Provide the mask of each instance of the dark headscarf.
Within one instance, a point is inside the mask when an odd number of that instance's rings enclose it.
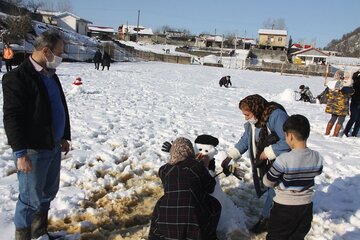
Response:
[[[181,137],[178,137],[173,143],[170,149],[170,158],[168,162],[169,164],[173,165],[177,163],[185,160],[189,158],[195,158],[194,149],[192,144],[191,141],[185,138]]]
[[[260,145],[261,146],[263,141],[264,141],[268,134],[268,132],[266,124],[272,111],[278,108],[283,108],[282,106],[274,102],[269,102],[264,98],[257,94],[253,94],[255,95],[250,95],[241,100],[239,104],[239,107],[241,110],[245,110],[249,111],[254,114],[255,117],[258,121],[255,126],[260,129],[259,138],[258,142],[256,144],[258,150]],[[262,153],[258,151],[256,155],[258,156]]]

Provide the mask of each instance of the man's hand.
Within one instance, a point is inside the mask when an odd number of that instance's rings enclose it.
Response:
[[[26,153],[25,155],[19,158],[17,158],[17,167],[18,171],[26,173],[28,173],[32,171],[32,164],[30,159]]]
[[[68,153],[70,149],[70,145],[68,141],[64,139],[62,139],[61,144],[61,151],[66,153],[64,154],[67,155],[67,153]]]
[[[268,158],[265,153],[266,152],[263,152],[261,153],[259,158],[261,159],[259,160],[267,160]]]
[[[203,153],[199,153],[196,155],[196,159],[201,161],[203,162],[205,167],[208,168],[210,160],[208,156],[206,155],[201,154]]]

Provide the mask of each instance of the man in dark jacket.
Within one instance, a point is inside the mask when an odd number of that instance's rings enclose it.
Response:
[[[344,134],[347,136],[349,135],[349,131],[350,131],[354,123],[355,123],[351,136],[356,137],[358,133],[360,126],[360,70],[356,72],[355,72],[352,77],[354,82],[353,83],[354,94],[353,94],[351,98],[350,111],[350,118],[344,130]]]
[[[95,53],[93,60],[95,64],[95,69],[99,70],[99,67],[102,59],[102,55],[99,49],[97,49],[97,51]]]
[[[15,240],[28,240],[47,234],[48,211],[50,206],[50,202],[54,199],[59,189],[61,152],[69,153],[70,125],[68,110],[64,94],[58,77],[55,73],[55,69],[61,63],[64,47],[64,43],[60,35],[56,32],[44,32],[35,41],[33,54],[17,68],[3,76],[2,84],[3,90],[3,108],[4,126],[7,137],[15,156],[19,186],[19,195],[16,207],[14,221],[16,229],[15,234]]]
[[[107,69],[108,71],[109,69],[111,61],[111,58],[109,54],[105,51],[104,52],[102,62],[102,69],[103,71],[106,65]]]

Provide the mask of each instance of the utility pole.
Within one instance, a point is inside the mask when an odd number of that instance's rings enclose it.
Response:
[[[140,10],[138,10],[138,14],[137,25],[137,32],[136,37],[136,41],[137,43],[138,39],[139,25],[140,15]]]
[[[243,49],[245,49],[246,33],[246,28],[245,31],[243,41]]]
[[[220,56],[220,63],[222,63],[223,47],[224,37],[224,35],[222,35],[221,49]]]

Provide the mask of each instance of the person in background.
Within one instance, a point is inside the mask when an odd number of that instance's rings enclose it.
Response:
[[[149,240],[178,239],[207,240],[217,240],[216,231],[221,212],[221,206],[218,200],[210,195],[214,190],[217,181],[211,176],[207,168],[209,164],[210,159],[206,157],[196,160],[193,146],[190,140],[179,136],[173,143],[170,149],[170,157],[167,163],[159,168],[159,174],[164,190],[164,194],[157,202],[154,208],[149,233]]]
[[[59,33],[48,31],[38,36],[34,43],[34,50],[31,56],[15,69],[4,75],[2,79],[3,97],[3,115],[4,127],[8,141],[14,153],[14,159],[17,170],[17,177],[19,184],[19,192],[14,219],[16,240],[28,240],[48,234],[48,213],[51,202],[55,197],[59,189],[60,178],[61,152],[69,153],[70,127],[69,115],[64,93],[55,70],[61,64],[64,47],[64,42]]]
[[[2,62],[3,58],[2,60],[3,53],[1,52],[0,52],[0,72],[2,72]]]
[[[223,169],[227,167],[231,161],[238,161],[245,152],[247,152],[251,162],[254,186],[259,198],[263,193],[267,193],[261,215],[258,221],[250,230],[252,232],[258,234],[267,231],[268,220],[270,215],[270,211],[275,193],[273,189],[269,189],[265,187],[261,186],[262,182],[261,179],[267,168],[263,168],[261,161],[268,165],[278,157],[282,153],[290,151],[290,148],[285,140],[285,134],[282,127],[288,116],[285,110],[281,105],[274,102],[269,102],[261,96],[257,94],[253,94],[246,97],[240,101],[239,108],[245,118],[246,122],[244,125],[245,130],[240,139],[235,145],[227,150],[227,157],[223,160],[222,165]],[[276,140],[270,142],[270,136],[277,136]]]
[[[310,102],[311,103],[316,103],[316,101],[308,86],[302,85],[299,86],[300,91],[294,91],[300,94],[300,97],[298,101]]]
[[[99,70],[99,67],[102,59],[102,55],[99,48],[98,50],[97,48],[97,52],[96,50],[93,60],[95,65],[95,69],[98,70]]]
[[[349,113],[349,100],[352,94],[353,94],[353,90],[352,86],[346,86],[351,78],[348,72],[344,72],[340,70],[335,72],[334,79],[328,82],[326,86],[330,89],[327,94],[327,101],[326,105],[325,112],[331,114],[331,118],[327,124],[325,132],[325,135],[329,135],[334,125],[335,127],[333,134],[334,137],[338,137],[346,117]]]
[[[11,46],[7,43],[6,42],[5,47],[3,51],[3,59],[4,59],[7,72],[11,71],[12,69],[12,60],[14,56],[13,50],[12,50]]]
[[[103,71],[106,65],[107,69],[108,71],[110,66],[111,60],[111,58],[109,54],[105,51],[104,52],[102,60],[102,69]]]
[[[354,93],[351,98],[350,109],[350,118],[348,121],[344,130],[344,135],[349,136],[349,132],[354,124],[354,127],[351,133],[351,136],[356,137],[359,131],[360,125],[360,70],[358,70],[358,71],[354,73],[352,77],[353,81],[353,85]]]
[[[269,228],[266,240],[273,240],[304,239],[310,229],[313,216],[312,212],[313,208],[312,198],[314,193],[314,178],[322,173],[323,165],[323,157],[316,151],[312,150],[307,147],[307,142],[310,132],[310,124],[307,118],[301,115],[291,115],[285,122],[283,126],[286,137],[286,141],[292,150],[277,157],[277,158],[263,179],[264,186],[275,188],[276,194],[274,198],[274,203],[270,213]]]
[[[232,84],[230,78],[232,77],[228,76],[226,76],[222,77],[219,81],[219,83],[220,87],[225,86],[227,88],[230,86],[228,85],[232,86]]]

